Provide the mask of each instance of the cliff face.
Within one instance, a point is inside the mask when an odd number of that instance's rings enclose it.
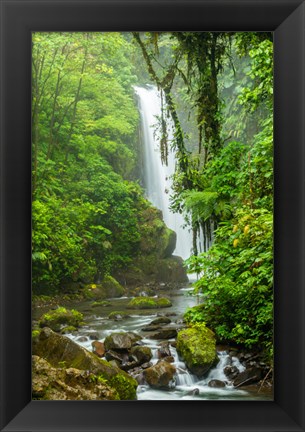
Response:
[[[141,238],[136,256],[126,270],[121,270],[114,274],[117,280],[122,284],[132,286],[141,283],[155,283],[162,282],[166,283],[177,282],[187,282],[188,280],[182,258],[177,256],[173,255],[176,245],[176,233],[165,225],[162,219],[162,212],[154,207],[147,207],[142,213],[140,217],[140,230]]]

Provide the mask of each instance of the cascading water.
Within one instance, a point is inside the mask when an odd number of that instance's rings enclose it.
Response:
[[[170,211],[171,177],[175,170],[175,153],[169,149],[168,162],[167,166],[161,163],[160,150],[159,142],[154,133],[154,127],[157,123],[157,119],[161,114],[161,100],[160,95],[155,87],[151,86],[146,88],[134,87],[139,100],[139,108],[141,116],[141,122],[144,151],[144,180],[147,199],[156,207],[162,211],[164,221],[168,227],[175,231],[177,235],[177,239],[176,248],[174,254],[186,259],[191,255],[192,243],[192,234],[190,228],[186,226],[185,221],[182,215],[178,213],[174,213]]]

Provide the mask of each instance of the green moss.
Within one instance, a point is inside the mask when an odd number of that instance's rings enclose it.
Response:
[[[63,328],[62,328],[60,332],[62,334],[66,334],[75,332],[77,329],[76,327],[72,326],[67,326]]]
[[[136,391],[138,384],[136,380],[126,374],[117,374],[107,381],[109,382],[109,383],[117,392],[119,394],[120,400],[135,400],[136,398]]]
[[[168,307],[172,306],[172,304],[170,300],[166,298],[159,298],[161,299],[157,299],[157,301],[158,307],[162,308],[164,307]]]
[[[170,307],[172,304],[169,299],[165,298],[142,297],[141,297],[137,297],[133,299],[128,303],[127,307],[131,309],[154,309],[166,307]]]
[[[98,301],[114,297],[120,297],[125,294],[125,290],[112,276],[108,275],[104,277],[104,278],[100,284],[90,284],[86,285],[83,289],[83,294],[85,298],[89,299],[93,299]]]
[[[63,307],[58,307],[57,309],[49,311],[42,316],[39,322],[40,327],[49,327],[55,331],[60,331],[61,327],[64,325],[72,326],[76,328],[80,326],[83,321],[83,314],[73,309],[69,310]]]
[[[32,340],[37,340],[39,336],[40,332],[41,331],[36,329],[32,331]]]
[[[202,375],[214,364],[217,357],[216,352],[216,341],[213,332],[206,327],[203,323],[197,324],[189,328],[181,330],[178,334],[177,339],[177,352],[183,359],[190,370],[199,375]]]

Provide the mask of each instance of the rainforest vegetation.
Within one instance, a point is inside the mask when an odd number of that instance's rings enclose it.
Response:
[[[218,341],[261,349],[272,362],[273,316],[273,46],[271,33],[213,33],[209,32],[135,33],[40,33],[33,33],[32,69],[32,241],[33,291],[34,295],[56,295],[72,282],[84,285],[98,283],[106,277],[121,278],[135,263],[139,264],[149,233],[156,237],[149,224],[153,221],[155,229],[161,229],[162,221],[145,197],[142,180],[139,129],[140,118],[133,86],[155,85],[161,93],[162,107],[156,132],[160,140],[160,158],[167,164],[169,148],[174,150],[177,160],[171,197],[171,211],[182,213],[191,226],[193,234],[193,254],[186,262],[189,272],[198,274],[193,288],[203,296],[203,303],[185,312],[186,323],[204,323],[215,332]],[[197,240],[202,235],[206,246],[200,251]],[[173,128],[173,139],[169,138],[169,128]]]

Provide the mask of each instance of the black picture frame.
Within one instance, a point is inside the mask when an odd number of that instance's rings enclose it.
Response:
[[[297,432],[304,431],[304,358],[304,194],[304,84],[305,74],[304,59],[304,2],[300,0],[213,0],[127,0],[123,1],[83,0],[0,0],[1,24],[1,223],[1,326],[0,425],[2,431],[114,431],[118,432],[151,431],[165,432],[178,431],[274,431]],[[77,401],[31,401],[31,107],[31,31],[86,31],[96,31],[270,31],[274,32],[275,66],[275,129],[275,190],[274,260],[275,292],[275,358],[274,401],[183,401],[91,402]]]

